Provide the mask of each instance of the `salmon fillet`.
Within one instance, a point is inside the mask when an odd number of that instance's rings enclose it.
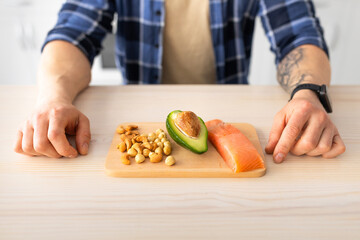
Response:
[[[262,168],[265,168],[264,163],[260,155],[255,147],[245,135],[237,128],[230,124],[226,124],[220,120],[217,119],[206,122],[206,126],[208,130],[208,139],[214,146],[229,167],[236,173],[249,171]]]

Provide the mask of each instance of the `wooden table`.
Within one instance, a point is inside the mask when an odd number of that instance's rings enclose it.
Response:
[[[256,127],[262,146],[265,146],[275,113],[287,102],[288,96],[280,87],[273,86],[139,86],[91,87],[81,94],[74,104],[90,118],[92,137],[89,155],[75,159],[52,159],[40,157],[32,158],[16,154],[11,150],[17,126],[28,116],[35,101],[36,94],[35,87],[11,86],[0,86],[1,135],[0,144],[0,239],[218,239],[360,239],[360,86],[335,86],[330,89],[333,101],[334,113],[330,116],[339,129],[347,147],[346,153],[335,159],[328,160],[319,158],[289,156],[284,164],[273,164],[271,156],[266,155],[267,173],[263,178],[245,179],[128,179],[107,177],[104,173],[104,162],[116,125],[121,122],[164,121],[168,112],[175,109],[192,110],[205,120],[220,118],[228,122],[248,122]]]

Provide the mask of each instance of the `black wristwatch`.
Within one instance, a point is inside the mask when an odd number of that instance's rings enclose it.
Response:
[[[314,91],[317,95],[321,103],[327,112],[327,113],[331,113],[332,111],[331,103],[330,100],[329,96],[327,92],[327,86],[325,85],[308,84],[301,84],[294,89],[292,93],[289,101],[291,100],[296,92],[303,89],[308,89]]]

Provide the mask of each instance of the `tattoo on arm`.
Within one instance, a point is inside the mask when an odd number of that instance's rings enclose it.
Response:
[[[294,89],[299,85],[304,82],[305,78],[310,75],[309,74],[297,71],[295,70],[300,66],[297,64],[303,60],[304,56],[304,49],[300,47],[298,47],[285,56],[285,57],[278,66],[277,75],[277,79],[280,84],[287,92],[291,93],[293,89]]]

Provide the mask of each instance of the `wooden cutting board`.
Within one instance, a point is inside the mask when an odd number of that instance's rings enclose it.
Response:
[[[120,135],[115,132],[106,160],[105,167],[106,174],[115,177],[135,177],[139,178],[150,177],[169,177],[204,178],[231,178],[254,177],[259,177],[264,175],[266,171],[266,168],[240,173],[233,173],[210,142],[208,142],[208,152],[201,154],[195,154],[175,143],[167,133],[165,123],[124,123],[120,125],[125,126],[129,124],[134,124],[138,125],[140,134],[147,134],[151,132],[155,132],[156,129],[163,129],[172,145],[172,155],[176,160],[176,164],[172,166],[165,165],[165,156],[163,157],[163,161],[158,163],[151,163],[148,158],[142,164],[137,164],[133,157],[131,160],[131,165],[126,165],[122,164],[120,157],[122,153],[117,148],[117,144],[121,143]],[[252,125],[245,123],[231,123],[240,130],[247,136],[249,140],[253,143],[264,160],[264,155],[255,129]]]

